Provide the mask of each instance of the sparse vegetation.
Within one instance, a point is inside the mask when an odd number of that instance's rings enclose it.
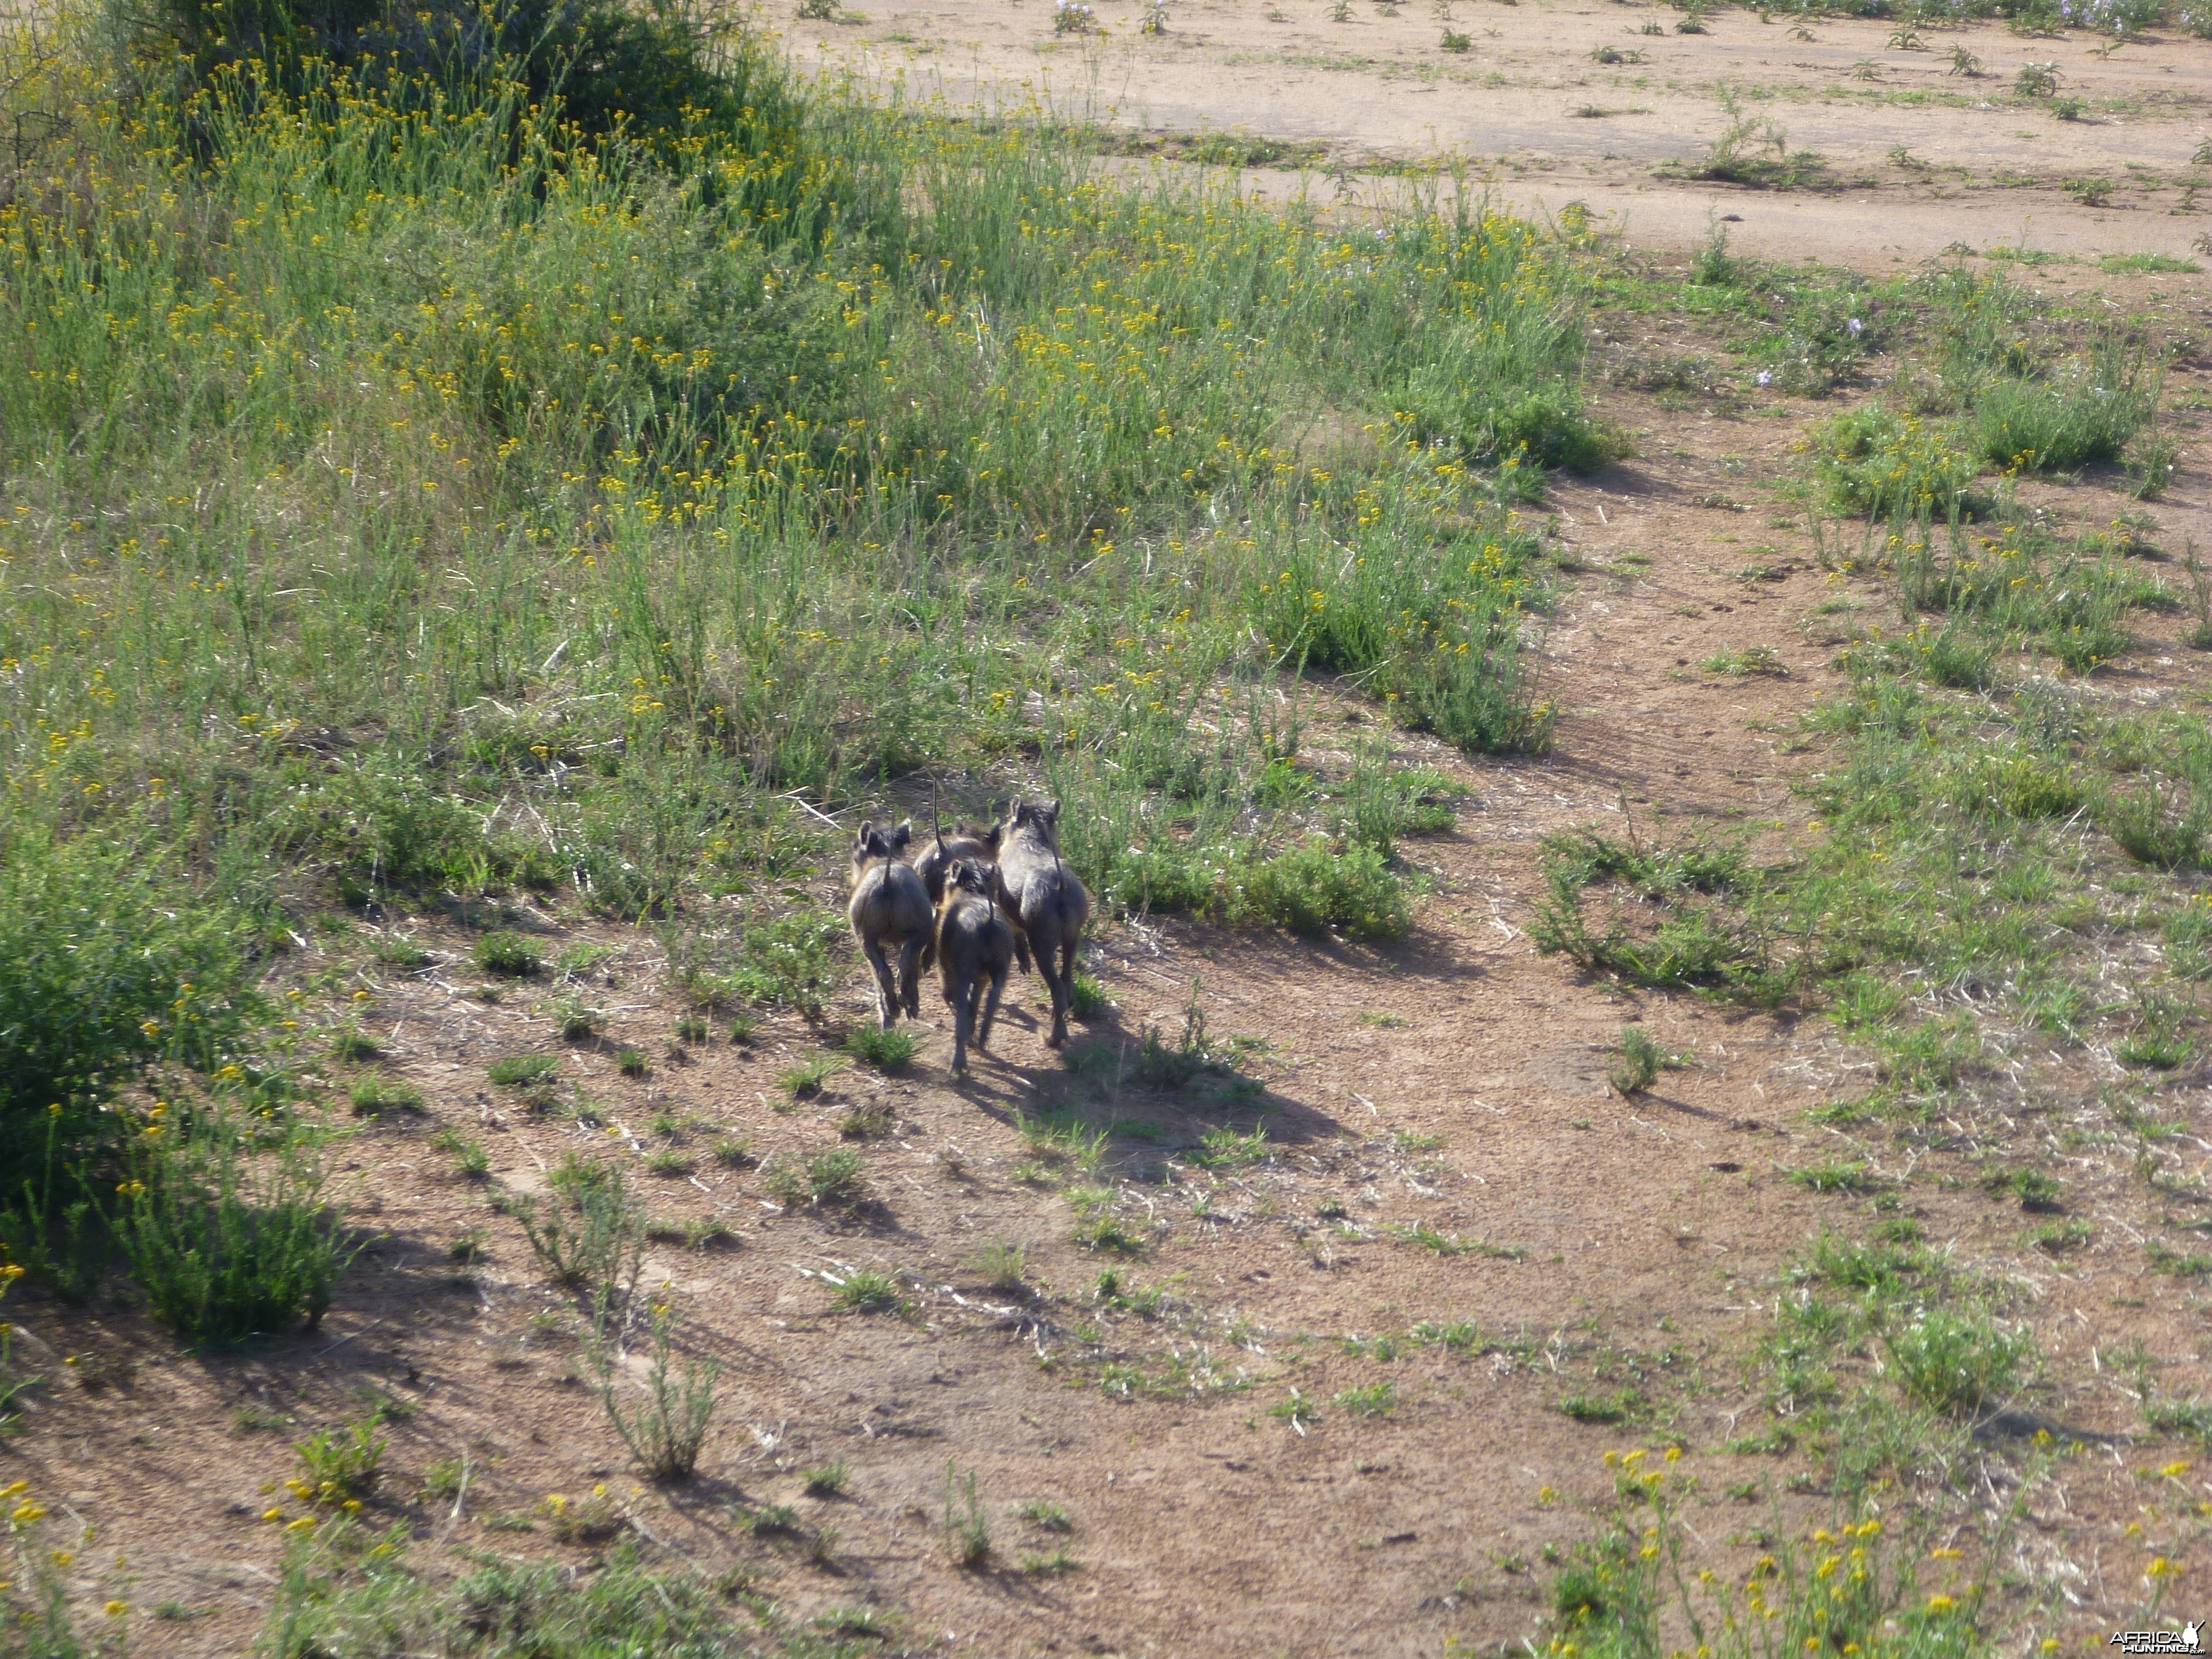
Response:
[[[651,1358],[642,1385],[642,1399],[627,1401],[610,1354],[601,1357],[600,1398],[609,1419],[641,1468],[651,1478],[662,1480],[689,1478],[696,1465],[716,1407],[715,1390],[721,1367],[714,1361],[686,1358],[679,1374],[673,1362],[674,1311],[659,1304],[650,1312]]]
[[[1608,1071],[1608,1079],[1622,1095],[1634,1095],[1649,1088],[1662,1069],[1678,1068],[1686,1063],[1685,1057],[1662,1048],[1638,1026],[1623,1027],[1617,1059]]]
[[[955,1566],[970,1569],[981,1568],[988,1560],[991,1549],[991,1535],[988,1519],[978,1496],[976,1474],[971,1468],[963,1480],[956,1476],[956,1465],[949,1461],[945,1468],[943,1527],[948,1553]]]
[[[487,933],[478,939],[472,954],[474,962],[483,971],[499,977],[524,978],[538,975],[544,970],[545,960],[536,945],[526,937],[514,933],[501,931]]]
[[[895,1273],[871,1269],[855,1269],[845,1273],[836,1289],[835,1305],[845,1310],[865,1314],[888,1313],[904,1315],[911,1307]]]
[[[862,1201],[867,1192],[864,1160],[859,1151],[840,1146],[823,1149],[802,1159],[777,1158],[764,1170],[764,1183],[770,1194],[786,1206],[811,1205],[817,1207],[854,1205]]]
[[[836,1072],[842,1063],[836,1056],[824,1053],[816,1054],[806,1060],[780,1073],[776,1080],[777,1088],[793,1103],[811,1098],[820,1094],[828,1079]]]

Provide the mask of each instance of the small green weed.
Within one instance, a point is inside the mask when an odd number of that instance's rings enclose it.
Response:
[[[2040,1363],[2040,1354],[2032,1335],[2024,1330],[2008,1330],[1979,1310],[1956,1311],[1930,1307],[1911,1323],[1885,1335],[1884,1348],[1900,1390],[1911,1401],[1942,1413],[1973,1413],[1993,1401],[2007,1400],[2032,1379]]]
[[[1572,1395],[1558,1401],[1556,1409],[1573,1420],[1586,1424],[1614,1425],[1628,1421],[1641,1407],[1640,1398],[1631,1389],[1607,1395]]]
[[[423,1098],[419,1091],[408,1085],[389,1079],[369,1077],[358,1079],[348,1093],[351,1111],[356,1117],[377,1117],[393,1113],[420,1114],[424,1109]]]
[[[487,1072],[489,1080],[497,1085],[520,1087],[554,1080],[559,1073],[560,1061],[556,1056],[535,1054],[502,1057],[492,1062]]]
[[[1334,1403],[1340,1410],[1354,1417],[1371,1419],[1386,1415],[1396,1408],[1398,1402],[1395,1384],[1386,1381],[1363,1387],[1348,1388],[1340,1391],[1334,1396]]]
[[[887,1030],[865,1024],[854,1026],[846,1036],[842,1046],[848,1054],[882,1073],[891,1073],[903,1069],[920,1053],[921,1041],[912,1031],[896,1028]]]
[[[509,931],[495,931],[479,938],[471,957],[482,971],[503,978],[525,978],[536,976],[543,972],[546,963],[537,945],[525,936]]]
[[[376,1433],[374,1419],[353,1424],[343,1431],[321,1430],[293,1447],[300,1474],[286,1486],[300,1501],[327,1509],[366,1498],[376,1485],[386,1445],[386,1437]]]
[[[1788,1171],[1790,1181],[1805,1190],[1819,1194],[1856,1194],[1877,1189],[1883,1182],[1862,1162],[1842,1163],[1821,1162]]]
[[[793,1103],[815,1097],[821,1093],[826,1082],[840,1067],[842,1062],[836,1056],[822,1052],[778,1074],[775,1087]]]
[[[990,1287],[1009,1296],[1025,1297],[1030,1293],[1025,1250],[1022,1245],[1001,1239],[988,1243],[978,1251],[973,1270]]]
[[[809,1495],[825,1498],[842,1495],[849,1485],[852,1471],[848,1461],[841,1457],[802,1470],[801,1476],[805,1489]]]
[[[652,1356],[643,1383],[643,1399],[634,1404],[625,1403],[615,1370],[610,1363],[602,1371],[600,1400],[612,1425],[647,1476],[657,1480],[688,1479],[696,1467],[716,1405],[715,1387],[721,1368],[714,1361],[685,1359],[679,1376],[672,1362],[672,1339],[676,1316],[665,1308],[656,1308],[652,1317]]]
[[[954,1464],[949,1460],[945,1468],[943,1527],[947,1551],[954,1565],[965,1569],[978,1569],[987,1562],[992,1547],[988,1521],[978,1496],[976,1474],[971,1469],[962,1482],[957,1476]]]
[[[863,1157],[858,1151],[842,1146],[823,1148],[799,1161],[780,1158],[767,1167],[763,1181],[770,1194],[788,1206],[804,1203],[820,1207],[854,1206],[863,1201],[868,1190]]]
[[[370,1061],[380,1057],[382,1051],[376,1040],[356,1027],[346,1027],[334,1033],[331,1040],[331,1051],[334,1058],[343,1061],[356,1063]]]
[[[1616,1090],[1626,1097],[1648,1090],[1662,1069],[1676,1069],[1686,1063],[1684,1056],[1663,1048],[1639,1027],[1632,1025],[1622,1030],[1617,1058],[1609,1069],[1607,1077]]]
[[[1072,1018],[1086,1023],[1094,1021],[1108,1011],[1111,1005],[1103,988],[1094,976],[1078,971],[1072,981],[1069,1008]]]
[[[856,1269],[848,1273],[838,1285],[833,1302],[842,1310],[865,1314],[891,1313],[904,1316],[912,1308],[895,1273],[871,1269]]]

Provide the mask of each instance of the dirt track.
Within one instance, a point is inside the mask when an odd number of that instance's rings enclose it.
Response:
[[[1471,38],[1468,52],[1446,54],[1432,5],[1407,5],[1391,17],[1364,3],[1347,23],[1331,22],[1319,0],[1291,0],[1283,7],[1200,0],[1174,7],[1165,34],[1139,33],[1142,8],[1109,3],[1097,9],[1106,35],[1054,39],[1045,0],[976,0],[912,9],[868,0],[836,24],[784,21],[793,50],[960,105],[1039,99],[1144,133],[1231,133],[1322,148],[1312,179],[1255,179],[1269,194],[1336,192],[1328,175],[1456,156],[1522,206],[1553,211],[1574,199],[1609,217],[1639,246],[1688,246],[1718,214],[1741,214],[1736,245],[1762,257],[1809,257],[1863,268],[2002,245],[2077,255],[2149,252],[2185,256],[2209,221],[2186,181],[2207,176],[2196,155],[2212,117],[2212,48],[2176,30],[2101,58],[2098,36],[2027,40],[1991,24],[1920,34],[1924,51],[1893,49],[1893,22],[1822,18],[1799,40],[1790,21],[1727,9],[1711,15],[1700,36],[1673,32],[1682,14],[1663,6],[1458,3],[1451,27]],[[1759,191],[1659,176],[1663,167],[1695,168],[1729,119],[1717,101],[1723,88],[1825,165],[1818,191]],[[2059,118],[2053,100],[2017,95],[2016,72],[2030,61],[2057,66],[2059,96],[2080,101],[2079,119]],[[2112,183],[2109,205],[2085,208],[2065,187],[2081,179]],[[1981,61],[1975,76],[1951,73],[1954,43]],[[1644,60],[1605,66],[1592,58],[1601,46]]]

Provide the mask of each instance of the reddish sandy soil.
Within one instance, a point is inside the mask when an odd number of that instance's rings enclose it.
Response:
[[[1829,577],[1784,495],[1811,404],[1676,405],[1608,391],[1605,413],[1638,435],[1638,457],[1550,496],[1570,585],[1545,645],[1563,714],[1548,757],[1471,761],[1418,738],[1394,741],[1473,790],[1452,831],[1404,843],[1431,883],[1405,945],[1379,950],[1134,922],[1097,928],[1091,965],[1114,1004],[1077,1042],[1119,1052],[1151,1024],[1175,1036],[1195,978],[1212,1035],[1239,1040],[1253,1094],[1157,1093],[1066,1067],[1044,1048],[1036,982],[1018,981],[994,1054],[957,1084],[941,1003],[925,991],[922,1058],[891,1079],[849,1065],[819,1098],[782,1112],[773,1079],[823,1040],[796,1017],[767,1021],[751,1044],[674,1042],[680,1007],[652,934],[525,910],[518,924],[618,947],[587,994],[609,1012],[603,1041],[560,1043],[538,988],[485,1003],[450,918],[392,918],[440,955],[411,975],[372,964],[373,928],[313,939],[294,966],[371,988],[360,1016],[428,1111],[368,1125],[343,1149],[341,1194],[372,1242],[320,1328],[243,1354],[184,1352],[137,1314],[11,1297],[26,1352],[52,1376],[0,1462],[99,1531],[75,1569],[82,1595],[182,1603],[199,1616],[137,1627],[143,1653],[242,1652],[269,1601],[281,1538],[260,1516],[301,1432],[394,1401],[379,1517],[412,1522],[423,1567],[450,1571],[464,1550],[591,1553],[553,1536],[544,1499],[601,1484],[653,1547],[716,1573],[742,1565],[789,1611],[875,1604],[912,1648],[983,1654],[1425,1655],[1514,1643],[1538,1628],[1547,1547],[1589,1535],[1612,1488],[1605,1450],[1679,1436],[1701,1487],[1687,1514],[1716,1564],[1741,1563],[1766,1510],[1726,1489],[1767,1480],[1792,1522],[1826,1510],[1790,1490],[1805,1460],[1717,1449],[1765,1419],[1745,1359],[1784,1287],[1778,1273],[1824,1227],[1863,1233],[1868,1200],[1802,1191],[1787,1172],[1820,1160],[1869,1156],[1939,1249],[2019,1283],[2051,1379],[1986,1430],[1988,1484],[1956,1518],[1970,1528],[2006,1498],[2041,1426],[2082,1443],[2037,1486],[2007,1566],[2021,1643],[2102,1641],[2142,1601],[2148,1555],[2208,1493],[2201,1470],[2167,1479],[2114,1352],[2140,1343],[2178,1395],[2201,1392],[2207,1303],[2191,1281],[2146,1273],[2139,1237],[2172,1203],[2148,1188],[2095,1100],[2110,1055],[2024,1054],[1931,1140],[1854,1142],[1803,1113],[1867,1086],[1869,1062],[1824,1023],[1591,983],[1528,942],[1540,836],[1573,823],[1748,823],[1770,854],[1811,831],[1793,785],[1825,763],[1795,718],[1843,682],[1829,661],[1842,631],[1894,617],[1880,585]],[[1820,21],[1812,42],[1729,11],[1702,37],[1640,37],[1637,8],[1462,5],[1474,52],[1443,58],[1425,13],[1331,25],[1311,0],[1279,24],[1253,6],[1184,5],[1160,40],[1109,3],[1109,39],[1053,52],[1039,2],[915,11],[870,5],[864,28],[807,26],[797,39],[899,65],[901,31],[939,46],[913,64],[957,94],[989,77],[1089,76],[1133,123],[1322,138],[1335,155],[1418,155],[1448,147],[1526,167],[1522,199],[1588,198],[1628,216],[1636,240],[1686,247],[1716,199],[1743,215],[1740,246],[1885,260],[2017,235],[2067,252],[2187,251],[2197,221],[2169,213],[2197,136],[2212,49],[2189,40],[2093,58],[2089,42],[1966,34],[1997,79],[1948,81],[1936,55],[1883,51],[1887,24]],[[722,1402],[696,1482],[658,1490],[635,1480],[583,1374],[568,1309],[490,1194],[535,1192],[569,1152],[627,1158],[657,1217],[722,1222],[734,1236],[700,1249],[657,1242],[646,1271],[684,1309],[683,1341],[723,1363]],[[1654,164],[1698,153],[1722,79],[1773,88],[1778,119],[1867,190],[1778,195],[1655,181]],[[1097,1177],[1143,1251],[1106,1257],[1072,1242],[1075,1212],[1015,1119],[1062,1103],[1111,1134]],[[861,1108],[881,1108],[860,1209],[787,1211],[712,1149],[734,1135],[761,1161],[830,1146]],[[2031,1218],[1976,1184],[1980,1152],[2059,1146],[2092,1244],[2059,1259],[2029,1246]],[[2154,616],[2132,659],[2095,682],[2116,699],[2194,698],[2204,671]],[[605,1127],[527,1112],[484,1068],[522,1052],[559,1053],[565,1086],[602,1102]],[[995,1543],[985,1570],[951,1566],[940,1528],[947,1464],[975,1473]],[[2056,58],[2076,93],[2126,113],[2070,124],[2006,100],[2014,64]],[[1694,1060],[1632,1100],[1607,1085],[1607,1051],[1631,1019]],[[1999,169],[2114,173],[2139,159],[2158,173],[2100,216],[2051,189],[1995,185]],[[2203,469],[2185,418],[2182,478],[2154,510],[2162,545],[2212,544]],[[854,1267],[896,1271],[911,1316],[833,1312],[830,1282]],[[2200,1079],[2170,1088],[2179,1179],[2203,1174],[2208,1125]],[[1267,1129],[1262,1162],[1209,1173],[1187,1154],[1218,1124]],[[1324,763],[1373,717],[1316,687],[1307,751]],[[994,1240],[1026,1246],[1033,1297],[992,1291],[974,1265]],[[2185,1531],[2173,1608],[2212,1609],[2212,1547]],[[1632,1427],[1577,1423],[1559,1403],[1631,1389],[1645,1403]],[[1152,1318],[1097,1304],[1106,1268],[1166,1294]],[[1494,1352],[1405,1340],[1419,1321],[1476,1322]],[[2199,301],[2185,276],[2127,279],[2113,302]],[[2048,490],[2054,509],[2101,523],[2118,498],[2091,485]],[[1787,674],[1716,677],[1700,663],[1766,645]],[[853,1470],[842,1496],[805,1497],[799,1470],[838,1457]],[[482,1139],[489,1179],[463,1179],[438,1129]],[[799,1534],[756,1536],[737,1510],[793,1504]],[[428,1466],[466,1457],[461,1499],[423,1495]],[[1650,50],[1647,65],[1601,70],[1586,55],[1601,40]],[[1363,1419],[1334,1397],[1384,1382],[1395,1408]],[[1598,359],[1700,345],[1679,335],[1602,343]],[[1073,1531],[1049,1534],[1015,1514],[1032,1499],[1065,1506]],[[692,1171],[652,1174],[664,1114]],[[829,1013],[833,1026],[866,1014],[857,969]],[[1072,1570],[1024,1572],[1019,1557],[1066,1544]],[[1417,1228],[1486,1247],[1443,1255],[1404,1235]],[[1297,1425],[1270,1413],[1297,1389],[1320,1412]],[[1878,94],[1909,86],[1964,101],[1892,106]],[[1937,172],[1907,175],[1885,158],[1908,142]],[[2075,288],[2106,279],[2079,264],[2035,278]],[[1357,52],[1358,69],[1300,68],[1298,55]],[[449,1246],[472,1226],[489,1240],[470,1267]],[[1839,594],[1865,608],[1840,620],[1809,613]],[[642,1079],[617,1072],[624,1045],[652,1058]],[[1650,112],[1576,120],[1591,100]],[[1395,1358],[1345,1346],[1395,1336]]]

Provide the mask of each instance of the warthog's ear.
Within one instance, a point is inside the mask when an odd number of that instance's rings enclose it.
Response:
[[[1057,799],[1038,808],[1039,817],[1048,824],[1055,826],[1061,810],[1061,802]]]
[[[896,849],[903,849],[911,843],[914,833],[912,823],[908,820],[901,823],[896,830],[889,836],[889,845]]]
[[[864,821],[855,836],[854,846],[856,854],[866,854],[875,838],[875,828],[872,821]]]

